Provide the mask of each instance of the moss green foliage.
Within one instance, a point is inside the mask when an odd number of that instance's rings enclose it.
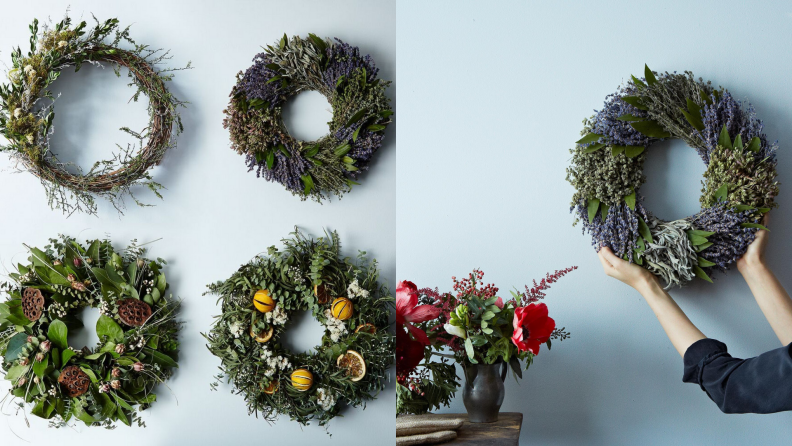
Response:
[[[703,207],[713,206],[718,200],[724,199],[730,203],[736,203],[746,207],[764,211],[774,208],[779,205],[773,200],[779,193],[779,183],[776,179],[776,168],[774,163],[770,163],[765,159],[755,157],[753,153],[742,147],[725,147],[720,145],[710,155],[710,163],[704,175],[702,194],[700,201]],[[760,217],[759,212],[753,217]]]
[[[99,22],[91,29],[84,21],[74,26],[68,16],[52,27],[46,26],[40,30],[38,19],[31,26],[30,50],[25,54],[18,46],[12,53],[12,66],[8,73],[9,83],[0,86],[0,134],[8,140],[8,144],[0,147],[0,151],[9,152],[28,171],[39,177],[47,193],[50,206],[70,214],[76,211],[96,214],[96,196],[108,199],[120,212],[124,206],[124,197],[130,195],[137,204],[142,205],[131,192],[132,186],[140,185],[150,189],[158,196],[162,186],[151,178],[149,170],[161,162],[167,150],[175,146],[175,138],[183,129],[177,109],[185,104],[174,97],[165,86],[165,82],[172,80],[171,70],[156,70],[155,66],[170,58],[169,54],[137,43],[129,37],[129,28],[119,29],[117,18]],[[112,159],[97,162],[88,172],[82,172],[80,167],[61,163],[50,144],[54,115],[54,98],[49,88],[65,68],[74,67],[77,72],[85,62],[99,67],[104,63],[112,65],[118,77],[122,66],[128,68],[131,84],[137,88],[131,99],[137,101],[141,94],[148,97],[150,124],[140,132],[125,128],[120,129],[133,136],[138,142],[119,149]],[[120,48],[123,43],[131,45],[131,49]]]
[[[114,427],[116,420],[128,425],[135,423],[143,425],[137,412],[147,409],[157,400],[155,390],[171,376],[177,366],[179,322],[175,319],[180,303],[168,294],[169,285],[164,274],[165,263],[162,259],[152,260],[144,258],[145,250],[134,242],[123,252],[116,252],[108,240],[95,240],[83,245],[66,236],[61,236],[43,250],[31,248],[27,265],[18,264],[16,273],[9,274],[14,282],[3,284],[1,289],[10,297],[0,305],[0,361],[6,378],[14,386],[10,394],[31,406],[31,414],[50,420],[50,425],[57,428],[78,420],[90,426]],[[77,314],[84,307],[98,308],[101,314],[95,330],[100,341],[95,347],[76,350],[68,344],[68,333],[83,326]],[[61,371],[68,366],[79,366],[91,379],[89,391],[80,397],[70,398],[57,381]],[[143,300],[152,308],[152,315],[143,326],[126,326],[118,314],[120,299]],[[22,309],[22,295],[25,289],[39,289],[45,300],[42,317],[34,321],[28,319]]]
[[[206,336],[208,349],[221,360],[222,373],[212,385],[215,390],[224,379],[233,385],[233,393],[243,394],[250,412],[274,423],[281,413],[305,426],[314,418],[323,426],[342,411],[343,406],[362,406],[384,389],[384,382],[388,379],[387,370],[393,363],[394,337],[390,332],[389,318],[394,301],[385,284],[381,283],[376,260],[369,260],[363,251],[355,258],[341,257],[340,240],[336,232],[314,240],[297,231],[283,241],[284,249],[269,248],[267,256],[259,256],[241,267],[227,280],[209,285],[209,293],[218,295],[222,312]],[[288,335],[288,317],[299,311],[307,311],[328,328],[319,345],[305,353],[292,353],[281,343]],[[365,361],[367,372],[361,381],[353,381],[337,365],[337,358],[349,349],[361,354]],[[339,296],[348,297],[354,304],[354,315],[344,322],[334,318],[329,312],[332,299]],[[314,375],[313,387],[302,393],[291,385],[290,373],[297,368],[306,368]],[[255,309],[252,299],[257,290],[267,290],[276,302],[276,310],[263,314]],[[248,334],[252,327],[257,333],[273,328],[274,336],[267,342],[261,344]],[[320,303],[313,291],[315,285],[325,287],[331,297],[328,302]],[[377,328],[374,334],[355,330],[363,324],[371,324]],[[263,391],[275,381],[278,389],[271,395]],[[281,313],[281,317],[268,315]]]
[[[611,150],[601,150],[587,153],[585,146],[578,145],[570,151],[572,158],[571,164],[567,169],[567,179],[575,188],[571,204],[573,206],[592,198],[596,198],[609,207],[623,202],[624,198],[640,187],[647,180],[642,170],[646,155],[642,153],[634,157],[628,157],[623,153],[613,156]],[[584,120],[584,130],[580,133],[584,135],[590,132],[589,120]]]

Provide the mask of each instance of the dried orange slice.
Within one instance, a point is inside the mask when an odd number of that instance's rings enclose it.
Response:
[[[355,329],[355,333],[362,332],[370,334],[375,334],[377,329],[376,326],[370,323],[366,323],[359,326]]]
[[[360,381],[366,375],[366,366],[364,358],[357,352],[353,350],[348,350],[345,354],[340,355],[337,360],[337,366],[346,370],[346,375],[354,382]]]
[[[277,381],[271,381],[269,385],[265,388],[261,389],[265,394],[272,395],[279,390],[279,382]]]
[[[318,304],[325,304],[329,302],[330,296],[329,292],[327,290],[325,284],[319,285],[314,285],[314,293],[317,298]]]
[[[274,331],[271,326],[268,331],[256,333],[252,325],[250,329],[250,334],[257,342],[262,343],[268,342],[272,338]]]

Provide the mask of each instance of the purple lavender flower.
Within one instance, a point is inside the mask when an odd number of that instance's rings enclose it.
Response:
[[[690,219],[696,229],[715,232],[707,239],[714,244],[701,252],[700,256],[716,264],[713,268],[725,272],[730,264],[734,262],[744,254],[755,237],[756,229],[740,227],[742,223],[748,222],[748,212],[736,212],[723,202],[719,202],[713,206],[702,210]]]
[[[275,161],[271,170],[268,168],[265,160],[257,161],[255,156],[251,154],[246,154],[246,162],[249,171],[256,170],[257,177],[263,176],[268,181],[275,181],[281,183],[289,190],[296,193],[303,193],[304,187],[301,178],[310,168],[311,163],[302,156],[297,149],[286,146],[291,156],[287,156],[280,151],[275,151]]]
[[[348,44],[336,38],[337,43],[327,48],[327,53],[328,63],[323,75],[325,84],[329,87],[335,89],[338,79],[342,76],[349,76],[358,69],[365,68],[368,82],[375,81],[378,71],[370,55],[361,56],[359,48]]]
[[[633,262],[633,251],[636,247],[636,241],[639,236],[638,221],[639,215],[645,221],[649,221],[649,214],[640,202],[635,204],[637,209],[633,210],[623,203],[611,206],[605,220],[603,220],[601,214],[597,214],[591,223],[588,219],[587,203],[583,201],[570,210],[576,212],[583,225],[583,232],[589,232],[592,237],[592,244],[598,251],[601,246],[606,246],[612,249],[617,256],[622,257],[626,254],[629,261]]]
[[[265,53],[259,53],[253,60],[254,64],[246,70],[243,76],[238,83],[237,87],[245,93],[248,100],[259,99],[269,102],[271,108],[281,105],[285,100],[288,91],[277,81],[268,83],[269,80],[278,75],[278,73],[266,67],[266,65],[272,63],[269,55]]]
[[[361,172],[367,170],[373,154],[382,146],[384,135],[380,132],[373,132],[365,129],[361,129],[356,140],[352,141],[352,136],[356,130],[365,123],[360,122],[347,127],[343,127],[336,131],[334,135],[337,140],[342,141],[347,141],[352,147],[351,151],[346,155],[358,161],[354,165],[360,170],[353,172],[348,174],[354,179],[358,177]]]
[[[761,150],[755,155],[759,158],[769,158],[775,162],[775,145],[768,144],[767,138],[762,132],[764,123],[756,115],[754,107],[749,104],[746,110],[742,110],[740,101],[735,100],[729,92],[722,92],[719,99],[714,94],[709,97],[713,103],[703,107],[703,114],[702,118],[705,128],[699,135],[706,147],[706,152],[697,149],[704,162],[709,164],[709,154],[717,148],[720,133],[725,124],[731,138],[735,138],[739,134],[746,145],[753,137],[759,137],[761,142]]]
[[[619,145],[646,146],[650,145],[650,138],[637,131],[626,121],[621,121],[616,119],[623,115],[630,114],[639,117],[647,117],[646,112],[638,109],[620,99],[621,97],[635,94],[634,87],[628,86],[626,87],[620,87],[617,92],[607,96],[602,109],[596,112],[593,122],[592,132],[597,134],[604,135],[610,144]]]

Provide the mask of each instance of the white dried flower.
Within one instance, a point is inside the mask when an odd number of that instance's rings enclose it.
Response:
[[[265,314],[265,320],[269,323],[273,325],[285,325],[288,320],[288,315],[284,309],[277,303],[276,306],[272,311]]]
[[[316,393],[317,397],[317,403],[323,411],[328,411],[336,404],[336,399],[330,391],[324,388],[318,388]]]
[[[13,113],[14,118],[19,118],[22,116],[23,112],[24,111],[20,108],[16,108]]]
[[[33,135],[31,134],[30,134],[26,136],[27,141],[32,144],[35,140]]]
[[[25,74],[35,73],[35,71],[32,65],[26,65],[23,69],[23,70]]]
[[[342,336],[348,332],[345,323],[341,320],[334,317],[330,309],[326,309],[324,313],[326,320],[325,326],[330,333],[330,337],[333,342],[338,342]]]
[[[240,321],[235,321],[229,324],[229,330],[234,337],[237,338],[241,337],[244,331],[244,327]]]
[[[351,282],[347,289],[348,296],[351,300],[357,297],[368,298],[369,296],[369,291],[364,289],[360,287],[357,278],[352,282]]]
[[[59,48],[63,48],[67,46],[68,45],[67,41],[63,40],[61,40],[58,44],[58,46]]]

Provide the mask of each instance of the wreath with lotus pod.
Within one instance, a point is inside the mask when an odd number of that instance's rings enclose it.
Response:
[[[769,143],[753,107],[735,100],[729,91],[693,77],[691,72],[655,74],[647,66],[642,80],[634,76],[615,93],[608,96],[602,109],[584,122],[583,136],[572,150],[572,164],[567,170],[567,179],[576,189],[570,208],[583,223],[583,231],[591,233],[594,247],[608,246],[619,256],[644,267],[664,280],[668,286],[683,285],[697,277],[710,282],[713,271],[724,271],[745,253],[757,230],[766,228],[761,224],[764,214],[777,205],[774,200],[780,190],[776,178],[776,143]],[[697,151],[707,167],[702,184],[701,211],[693,216],[673,221],[665,221],[655,217],[643,206],[639,188],[646,180],[642,172],[646,150],[656,142],[671,138],[681,139]]]
[[[106,198],[120,211],[124,208],[124,196],[129,195],[138,204],[142,205],[131,192],[132,186],[149,187],[159,198],[162,185],[154,181],[149,171],[162,161],[166,152],[175,145],[175,138],[183,130],[177,107],[185,105],[169,92],[164,83],[172,79],[171,70],[158,70],[154,67],[170,57],[168,53],[135,43],[129,36],[129,28],[119,29],[117,19],[111,19],[89,28],[84,20],[75,27],[68,16],[53,26],[39,30],[38,19],[31,26],[30,50],[25,56],[19,47],[11,53],[12,66],[8,74],[10,83],[0,86],[0,133],[9,141],[0,150],[7,152],[28,171],[38,177],[45,188],[50,206],[70,214],[77,211],[93,214],[97,212],[96,196]],[[77,72],[85,62],[97,66],[112,65],[118,77],[122,67],[128,68],[131,84],[137,88],[131,100],[137,101],[141,94],[148,97],[149,125],[139,133],[127,128],[120,129],[133,136],[140,144],[130,144],[110,160],[99,161],[87,172],[83,173],[79,167],[59,161],[51,146],[55,100],[49,88],[65,68],[74,66]],[[122,42],[132,43],[133,49],[120,48]]]
[[[231,93],[231,101],[225,112],[224,127],[229,130],[233,150],[246,157],[246,165],[267,180],[280,183],[293,194],[320,202],[330,193],[340,197],[357,185],[360,174],[368,169],[375,153],[382,145],[384,131],[391,121],[392,110],[385,92],[390,83],[377,78],[378,70],[370,56],[361,56],[359,48],[338,40],[322,39],[313,34],[306,38],[295,36],[289,39],[285,34],[280,41],[255,57],[253,65],[244,72],[240,72]],[[282,108],[289,97],[308,90],[317,91],[326,97],[333,109],[328,135],[311,142],[299,140],[291,136],[282,119]]]
[[[180,303],[167,294],[168,285],[163,272],[165,263],[162,259],[152,260],[144,258],[145,250],[134,242],[121,253],[116,252],[109,241],[92,240],[85,246],[66,236],[60,236],[44,249],[30,248],[29,264],[17,266],[18,272],[10,274],[13,283],[4,283],[0,289],[9,296],[0,306],[0,360],[5,379],[12,383],[11,395],[32,407],[30,414],[50,420],[50,427],[67,426],[74,419],[91,426],[113,427],[116,422],[145,426],[137,414],[156,402],[155,387],[170,378],[177,365],[179,323],[175,318]],[[77,315],[85,307],[99,308],[100,315],[95,328],[100,343],[94,348],[75,349],[68,344],[68,334],[84,325]]]
[[[215,390],[223,380],[233,384],[233,392],[244,396],[249,412],[273,422],[283,413],[304,426],[314,419],[324,426],[346,406],[359,407],[383,390],[388,368],[392,365],[395,345],[389,320],[394,301],[386,286],[380,282],[378,264],[361,251],[355,259],[341,257],[339,235],[335,232],[314,240],[297,231],[283,241],[283,252],[271,246],[266,256],[261,255],[244,265],[228,279],[209,286],[209,293],[218,294],[222,311],[206,336],[209,350],[222,360],[221,373],[212,385]],[[293,353],[284,344],[289,321],[296,312],[309,312],[326,328],[321,344],[305,353]]]

